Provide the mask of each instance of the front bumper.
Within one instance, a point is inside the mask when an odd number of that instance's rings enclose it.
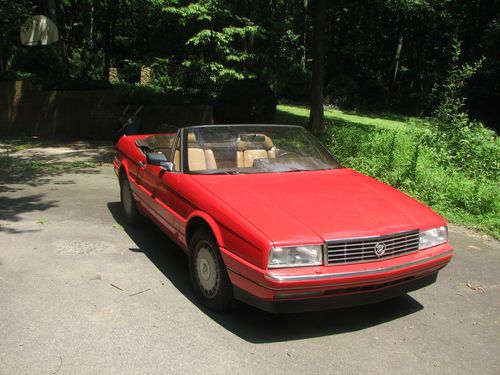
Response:
[[[454,252],[448,243],[399,257],[370,263],[339,265],[335,266],[307,267],[295,269],[264,270],[237,257],[222,247],[221,251],[231,280],[233,284],[236,298],[267,311],[274,312],[294,312],[327,309],[373,303],[398,296],[431,284],[436,280],[438,271],[450,261]]]
[[[400,281],[393,283],[384,283],[371,288],[364,290],[360,288],[352,288],[358,290],[350,293],[342,291],[331,295],[324,293],[320,296],[316,297],[300,298],[284,300],[267,300],[261,299],[237,287],[234,288],[234,294],[235,298],[241,301],[265,311],[278,314],[281,313],[292,313],[314,311],[340,308],[371,304],[390,299],[424,287],[432,284],[436,281],[438,272],[437,271],[429,275]]]

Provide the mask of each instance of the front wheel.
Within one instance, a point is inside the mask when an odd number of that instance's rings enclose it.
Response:
[[[196,296],[201,303],[210,309],[217,311],[223,311],[229,309],[233,302],[233,289],[219,250],[217,243],[211,233],[204,229],[200,229],[194,235],[190,243],[190,248],[189,267],[191,282]]]
[[[121,204],[122,210],[124,214],[125,220],[128,224],[136,225],[140,222],[142,218],[137,206],[131,190],[130,183],[126,174],[122,173],[120,176],[120,192]]]

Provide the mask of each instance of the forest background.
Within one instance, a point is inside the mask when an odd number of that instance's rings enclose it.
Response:
[[[251,113],[268,113],[266,107],[271,106],[273,121],[301,124],[309,128],[323,141],[342,164],[379,178],[429,204],[449,220],[480,229],[495,236],[500,237],[500,147],[497,134],[500,114],[500,0],[194,0],[1,0],[0,8],[0,81],[28,81],[38,90],[119,90],[129,93],[130,104],[197,104],[224,105],[224,98],[230,98],[248,107],[246,122],[252,122]],[[22,46],[19,42],[20,27],[34,14],[45,14],[55,21],[59,30],[60,42],[47,46]],[[148,67],[149,76],[146,83],[140,84],[141,70]],[[2,157],[3,168],[9,168],[9,159]],[[116,75],[110,82],[110,70],[116,69]]]

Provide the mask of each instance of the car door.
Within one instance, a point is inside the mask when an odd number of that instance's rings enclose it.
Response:
[[[143,183],[151,187],[152,209],[151,213],[163,227],[163,229],[170,233],[175,238],[177,238],[180,224],[179,220],[179,216],[177,212],[178,206],[178,197],[176,191],[179,180],[181,174],[180,167],[175,165],[173,171],[168,171],[159,166],[147,165],[144,172]],[[176,152],[180,155],[180,131],[174,143],[172,151],[167,158],[168,160],[179,164],[179,160],[175,158]]]
[[[152,210],[153,208],[155,186],[154,179],[155,181],[154,174],[159,173],[160,167],[154,166],[147,164],[146,159],[139,161],[136,175],[135,180],[139,188],[138,194],[139,194],[141,203],[148,212]]]

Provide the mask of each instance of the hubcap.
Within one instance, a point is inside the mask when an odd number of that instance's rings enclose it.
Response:
[[[201,289],[207,297],[213,297],[217,292],[219,285],[219,281],[218,266],[212,250],[208,243],[202,242],[199,246],[196,257],[196,272],[198,281]]]

